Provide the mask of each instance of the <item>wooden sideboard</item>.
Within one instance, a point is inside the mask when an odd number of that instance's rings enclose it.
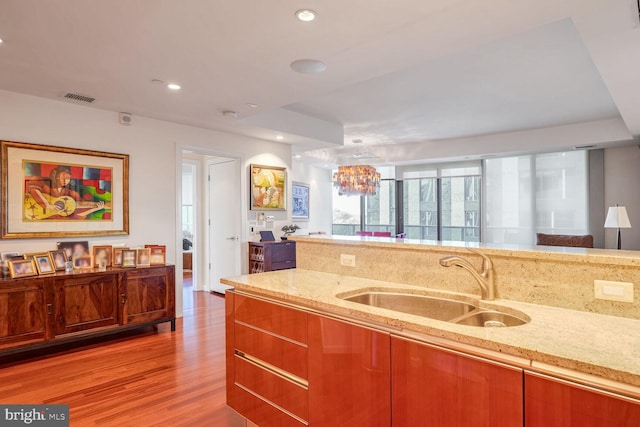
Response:
[[[249,242],[249,274],[296,268],[296,242],[292,240],[287,240],[278,242]]]
[[[0,356],[45,347],[92,336],[109,334],[123,330],[171,321],[171,330],[175,332],[175,267],[170,265],[139,268],[115,268],[102,272],[91,270],[69,274],[57,273],[53,275],[28,278],[0,280]]]

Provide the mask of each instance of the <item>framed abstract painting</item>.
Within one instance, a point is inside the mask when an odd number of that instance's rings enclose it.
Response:
[[[86,236],[124,235],[129,233],[129,200],[128,177],[129,155],[7,141],[0,141],[2,203],[0,207],[1,215],[1,238],[6,239]]]
[[[250,207],[251,210],[286,210],[286,168],[251,164],[250,167],[250,196],[251,194]]]

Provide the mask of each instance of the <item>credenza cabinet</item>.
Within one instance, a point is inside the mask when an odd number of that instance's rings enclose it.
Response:
[[[121,268],[100,272],[91,270],[69,274],[59,273],[54,275],[29,278],[0,280],[0,355],[13,353],[83,338],[92,335],[116,332],[123,329],[171,321],[171,328],[175,331],[175,268],[169,265],[140,268]]]
[[[249,242],[249,273],[251,274],[288,269],[296,268],[296,242],[291,240],[276,242]]]

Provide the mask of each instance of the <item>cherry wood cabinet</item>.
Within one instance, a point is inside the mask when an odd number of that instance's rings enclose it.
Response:
[[[121,294],[122,312],[122,324],[128,325],[140,323],[145,323],[175,317],[175,278],[174,269],[158,268],[127,270],[121,283],[124,288]],[[175,319],[172,322],[172,330],[175,330]]]
[[[390,390],[390,334],[318,315],[308,314],[309,336],[309,420],[311,426],[380,426],[388,427],[391,423]]]
[[[546,427],[550,426],[559,427],[625,427],[640,426],[640,400],[633,399],[590,387],[536,373],[526,372],[524,381],[525,409],[525,427]]]
[[[522,402],[523,398],[523,373],[520,369],[437,347],[393,336],[391,345],[393,425],[400,426],[420,425],[450,427],[461,426],[522,426],[523,416]]]
[[[14,346],[18,343],[35,343],[44,341],[47,337],[49,329],[47,325],[48,319],[47,312],[52,306],[47,307],[44,288],[40,286],[38,280],[24,279],[17,283],[6,281],[0,283],[0,350],[7,347]]]
[[[92,275],[61,277],[55,277],[54,284],[56,297],[54,302],[55,312],[55,334],[59,335],[77,332],[102,327],[118,325],[118,276],[113,274],[105,274],[97,273]]]
[[[16,353],[27,350],[48,346],[67,341],[81,339],[92,335],[112,333],[122,329],[170,321],[175,331],[175,270],[173,266],[151,266],[153,267],[126,269],[116,268],[103,272],[91,270],[70,274],[58,273],[52,275],[29,278],[0,280],[0,355]]]
[[[227,370],[227,404],[254,423],[262,427],[275,426],[300,426],[307,425],[309,417],[308,398],[308,379],[307,313],[303,311],[259,299],[251,298],[229,291],[225,294]]]

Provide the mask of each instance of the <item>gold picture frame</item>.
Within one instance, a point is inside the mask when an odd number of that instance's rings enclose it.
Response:
[[[8,261],[8,265],[11,278],[16,278],[36,276],[38,274],[34,259],[15,259]]]
[[[104,263],[104,267],[112,267],[113,251],[113,247],[110,245],[97,245],[92,247],[92,250],[94,267],[97,268],[101,267],[101,262]]]
[[[73,268],[76,269],[83,270],[92,269],[93,267],[93,260],[91,255],[81,255],[83,256],[79,256],[73,257]]]
[[[122,252],[130,249],[127,247],[113,247],[112,256],[112,265],[115,267],[121,267],[123,262],[123,257]]]
[[[136,255],[137,253],[135,249],[125,249],[123,250],[122,251],[122,260],[121,267],[126,268],[136,267]]]
[[[39,275],[55,274],[56,268],[51,257],[51,255],[48,251],[47,253],[43,253],[34,255],[33,258]]]
[[[151,252],[150,248],[140,248],[136,250],[136,266],[141,267],[143,267],[150,266],[151,258]]]
[[[65,264],[68,260],[65,249],[59,249],[55,250],[49,251],[54,266],[56,271],[65,271]]]
[[[287,192],[287,173],[285,167],[280,167],[251,164],[250,167],[249,187],[250,197],[250,210],[282,211],[286,210]]]
[[[10,239],[121,235],[129,235],[129,155],[11,141],[0,141],[0,185],[2,194],[0,208],[0,239]]]

